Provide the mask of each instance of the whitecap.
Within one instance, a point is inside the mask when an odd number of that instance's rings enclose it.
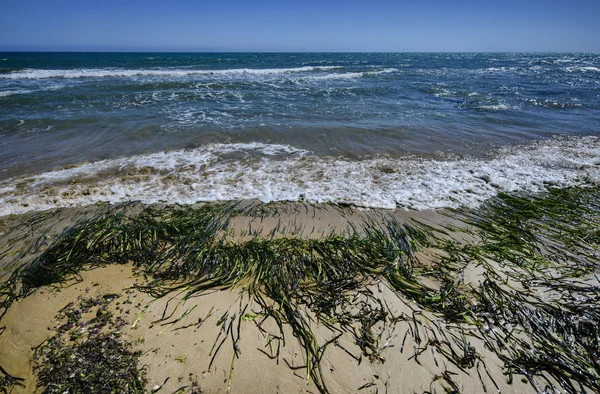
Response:
[[[512,108],[510,106],[506,104],[501,103],[499,104],[483,105],[476,107],[483,110],[495,111],[499,111],[508,110]]]
[[[600,68],[599,67],[589,66],[576,66],[572,67],[566,67],[564,70],[568,72],[600,72]]]
[[[0,97],[5,97],[13,95],[24,94],[31,93],[31,91],[29,90],[9,90],[7,91],[0,91]]]
[[[207,70],[179,69],[122,69],[116,68],[94,69],[28,69],[0,75],[0,79],[36,79],[59,78],[107,78],[150,77],[181,77],[198,75],[200,76],[223,75],[274,75],[306,72],[323,71],[341,68],[340,66],[304,66],[306,67],[288,68],[256,69],[243,68],[239,69]]]

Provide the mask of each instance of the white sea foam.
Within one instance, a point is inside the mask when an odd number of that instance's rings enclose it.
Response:
[[[518,69],[515,67],[490,67],[482,70],[485,72],[497,72],[514,71]]]
[[[567,67],[566,66],[565,71],[570,72],[600,72],[600,68],[599,67],[589,66],[574,66],[572,67]]]
[[[500,103],[498,104],[482,105],[478,107],[480,109],[494,111],[501,111],[511,109],[512,107],[506,104]]]
[[[66,87],[66,85],[60,84],[51,84],[53,85],[46,86],[36,90],[21,89],[17,89],[2,91],[0,91],[0,97],[6,97],[14,95],[21,95],[34,93],[42,91],[53,91],[62,89]]]
[[[311,75],[301,76],[294,78],[297,81],[303,80],[308,81],[340,80],[347,79],[356,79],[365,77],[391,73],[399,70],[393,68],[381,69],[383,70],[373,71],[352,72],[338,73],[332,73],[320,75]]]
[[[566,57],[568,58],[563,58],[557,59],[552,62],[555,64],[561,64],[577,62],[577,61],[575,58],[571,57]]]
[[[353,72],[342,73],[334,74],[329,74],[321,76],[313,76],[313,78],[318,79],[333,79],[338,78],[342,79],[345,78],[349,79],[358,78],[366,76],[370,76],[390,73],[398,71],[397,69],[393,68],[389,68],[381,70],[375,71]]]
[[[8,91],[0,91],[0,97],[5,97],[13,95],[22,94],[26,94],[32,92],[29,90],[10,90]]]
[[[53,91],[62,89],[66,87],[66,85],[62,84],[53,84],[42,88],[41,90],[44,91]]]
[[[528,98],[523,100],[534,105],[543,107],[548,108],[582,108],[583,104],[576,102],[579,101],[575,98],[571,98],[569,102],[563,102],[555,100],[548,99],[540,100],[532,98]]]
[[[150,77],[182,77],[198,75],[200,76],[221,75],[273,75],[332,70],[342,68],[338,66],[304,66],[306,67],[288,68],[256,69],[250,69],[246,68],[238,69],[208,70],[178,69],[120,69],[116,68],[94,69],[72,69],[68,70],[60,69],[28,69],[0,75],[0,79],[36,79],[59,78],[102,78],[109,77],[113,78]]]
[[[490,160],[468,159],[438,160],[411,157],[399,158],[379,157],[358,161],[337,157],[317,157],[304,150],[284,145],[258,144],[214,144],[191,150],[172,151],[90,163],[28,177],[15,178],[0,182],[0,216],[59,207],[87,205],[102,201],[114,203],[133,200],[139,200],[147,203],[162,202],[187,204],[197,202],[256,198],[265,201],[306,200],[312,202],[349,203],[367,207],[390,208],[400,206],[416,209],[468,206],[476,206],[499,192],[539,192],[551,187],[600,183],[600,137],[586,137],[548,141],[504,150]]]

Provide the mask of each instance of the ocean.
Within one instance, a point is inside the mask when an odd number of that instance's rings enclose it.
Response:
[[[557,53],[163,53],[10,53],[0,53],[0,215],[103,202],[143,201],[187,204],[196,202],[247,199],[344,203],[363,207],[425,209],[478,205],[501,192],[534,193],[552,188],[600,183],[600,54]]]

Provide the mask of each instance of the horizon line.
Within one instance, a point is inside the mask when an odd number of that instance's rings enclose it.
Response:
[[[409,51],[338,51],[334,50],[328,51],[269,51],[221,50],[131,50],[7,50],[0,48],[0,53],[324,53],[357,53],[367,54],[368,53],[392,54],[428,53],[479,53],[483,54],[488,53],[515,53],[522,54],[561,53],[600,54],[600,52],[595,51],[459,51],[437,50]]]

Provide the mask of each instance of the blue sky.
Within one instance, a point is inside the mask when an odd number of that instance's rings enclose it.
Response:
[[[222,0],[218,1],[94,0],[3,0],[0,9],[0,50],[163,51],[502,51],[573,51],[600,52],[600,0],[538,1],[488,0],[468,1],[459,0],[381,1],[355,0],[335,1],[260,1]]]

